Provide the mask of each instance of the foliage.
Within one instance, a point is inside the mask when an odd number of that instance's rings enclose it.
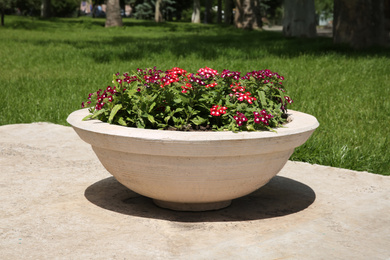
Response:
[[[6,8],[17,8],[20,12],[20,14],[25,15],[36,16],[40,15],[42,0],[0,0],[0,8],[3,3],[7,3]],[[56,17],[69,17],[73,15],[77,9],[80,4],[80,0],[51,0],[51,16]]]
[[[9,8],[11,3],[11,0],[0,0],[0,9],[2,9]]]
[[[140,3],[135,6],[135,11],[134,15],[136,19],[152,20],[154,19],[155,11],[155,2],[157,1],[151,0],[147,0]],[[175,1],[171,0],[163,0],[161,4],[161,10],[162,14],[166,21],[171,19],[167,19],[169,14],[170,15],[176,10],[174,6],[175,6]]]
[[[155,68],[143,70],[139,69],[133,74],[115,74],[113,81],[114,85],[90,94],[87,102],[82,104],[83,108],[86,105],[91,113],[87,118],[96,118],[105,122],[127,126],[142,128],[159,129],[191,130],[196,129],[229,130],[235,131],[244,130],[251,131],[269,129],[281,126],[285,121],[284,117],[287,105],[292,103],[282,83],[284,77],[269,70],[253,71],[242,76],[240,72],[224,70],[220,73],[207,67],[199,69],[196,73],[190,73],[180,68],[175,67],[164,72]]]
[[[177,21],[191,21],[191,17],[193,5],[193,1],[177,0],[176,1],[176,3],[174,7],[176,9],[174,12],[176,20]],[[189,16],[187,13],[189,13],[190,12]]]
[[[42,1],[40,0],[0,0],[0,7],[2,6],[6,8],[17,8],[20,12],[20,14],[25,15],[39,15],[40,13],[40,8]]]
[[[78,0],[51,0],[51,8],[52,16],[57,17],[70,17],[74,15],[76,11],[80,4],[80,1]]]
[[[154,15],[155,9],[154,11],[155,5],[154,7],[155,1],[151,0],[147,1],[145,1],[135,6],[135,10],[134,17],[137,19],[151,20],[154,19]]]
[[[282,24],[283,12],[283,1],[281,0],[262,0],[264,1],[260,1],[260,2],[262,17],[265,17],[269,20],[264,22],[269,24],[270,26],[278,24]]]
[[[323,14],[325,19],[329,18],[333,16],[333,12],[334,0],[315,0],[315,7],[317,15],[322,14]]]
[[[14,8],[18,8],[23,15],[38,16],[40,15],[42,0],[13,0],[13,6]]]

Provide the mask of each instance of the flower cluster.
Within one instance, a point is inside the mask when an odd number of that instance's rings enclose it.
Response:
[[[216,86],[218,84],[216,82],[209,84],[205,85],[206,89],[207,88],[211,87],[212,88]]]
[[[254,117],[254,122],[258,124],[262,123],[266,125],[269,125],[269,120],[274,116],[270,114],[269,114],[263,109],[260,113],[255,111],[254,113],[253,111]]]
[[[81,105],[88,108],[91,113],[87,118],[96,118],[102,121],[121,125],[142,128],[189,130],[200,129],[242,131],[271,130],[286,123],[285,116],[288,105],[294,103],[288,95],[283,84],[284,77],[275,72],[268,70],[251,71],[241,76],[241,72],[224,69],[221,73],[208,67],[201,68],[195,73],[190,73],[181,68],[175,67],[165,71],[154,68],[150,69],[138,69],[133,74],[125,73],[121,75],[117,73],[113,75],[113,86],[108,86],[104,91],[100,89],[96,92],[89,94],[87,102]]]
[[[104,91],[100,89],[95,93],[90,93],[88,96],[88,100],[86,104],[83,101],[82,103],[82,107],[90,106],[93,95],[94,96],[96,96],[96,100],[95,109],[100,111],[107,102],[112,102],[113,100],[113,95],[117,94],[116,93],[116,86],[110,87],[112,86],[108,86]]]
[[[236,113],[237,115],[233,117],[236,121],[238,126],[242,126],[244,122],[247,122],[248,120],[248,118],[242,113],[237,111]]]
[[[210,115],[215,116],[220,116],[224,114],[226,114],[227,107],[225,106],[213,105],[210,109]]]
[[[231,70],[224,69],[221,74],[221,77],[224,78],[232,78],[236,80],[239,80],[240,79],[240,75],[241,73],[237,71],[229,71]]]
[[[218,75],[218,74],[217,70],[214,70],[210,68],[206,67],[205,68],[201,68],[198,70],[198,74],[202,76],[207,79],[208,78],[213,77],[217,75]]]
[[[294,103],[293,102],[293,100],[288,96],[284,96],[285,100],[290,104]]]
[[[231,96],[236,96],[238,101],[242,101],[246,100],[249,104],[253,104],[253,101],[258,100],[254,97],[251,97],[251,93],[250,92],[246,92],[245,87],[246,86],[241,86],[240,84],[236,82],[235,85],[230,85],[234,94],[232,93],[228,94]]]
[[[181,76],[186,74],[187,72],[181,68],[175,67],[170,70],[168,70],[165,76],[166,77],[161,78],[162,83],[161,87],[167,86],[175,82],[179,82],[181,78],[180,78]]]

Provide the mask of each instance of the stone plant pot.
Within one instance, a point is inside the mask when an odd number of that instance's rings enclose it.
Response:
[[[90,144],[104,167],[122,184],[135,192],[151,198],[158,206],[175,210],[188,211],[199,211],[220,209],[229,206],[232,200],[248,194],[258,189],[264,185],[283,168],[296,147],[302,145],[311,135],[319,125],[315,117],[301,112],[289,110],[294,120],[273,132],[188,132],[142,129],[109,124],[96,120],[81,121],[89,113],[87,109],[82,109],[71,113],[67,119],[82,140]]]

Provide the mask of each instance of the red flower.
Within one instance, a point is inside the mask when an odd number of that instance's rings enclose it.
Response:
[[[210,114],[213,116],[219,116],[225,114],[226,114],[227,107],[226,106],[212,105],[214,106],[210,108]]]

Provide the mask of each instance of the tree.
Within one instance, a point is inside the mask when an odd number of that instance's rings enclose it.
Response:
[[[176,21],[179,21],[186,18],[186,13],[190,14],[191,16],[192,12],[190,13],[186,11],[188,10],[192,10],[193,4],[193,2],[191,1],[181,0],[177,0],[174,6],[175,8],[175,12],[174,12],[176,19]],[[190,15],[189,17],[189,21],[191,21],[191,17]],[[185,13],[183,17],[183,12]]]
[[[10,0],[0,0],[0,10],[1,20],[0,25],[3,26],[4,26],[4,22],[5,10],[6,8],[10,8],[10,4],[11,4]]]
[[[154,19],[155,13],[155,7],[151,0],[147,1],[143,1],[135,6],[135,12],[134,17],[137,19],[141,19],[150,20]]]
[[[171,21],[174,13],[175,13],[176,9],[175,7],[176,3],[174,0],[147,0],[143,1],[139,1],[141,2],[135,6],[135,10],[134,17],[137,19],[155,20],[156,22]]]
[[[232,5],[233,5],[232,0],[225,0],[224,11],[224,23],[227,24],[231,24],[232,22],[232,8],[233,10]]]
[[[217,24],[220,24],[222,21],[222,0],[218,0],[217,3]]]
[[[163,21],[163,17],[161,12],[161,8],[162,0],[156,0],[155,5],[155,22],[161,22]]]
[[[176,2],[172,0],[156,0],[155,3],[155,21],[158,22],[162,22],[166,20],[170,21],[171,19],[172,21],[172,15],[176,10],[175,6]]]
[[[289,0],[284,2],[284,8],[283,31],[283,35],[287,37],[307,37],[309,38],[316,37],[316,28],[315,9],[314,0]]]
[[[235,0],[236,8],[235,17],[234,22],[235,20],[235,25],[237,28],[248,29],[257,29],[262,27],[262,24],[260,10],[260,4],[259,0]]]
[[[45,18],[49,18],[51,15],[51,0],[42,0],[41,17]]]
[[[4,13],[7,8],[11,12],[16,9],[19,15],[40,16],[45,18],[54,17],[65,17],[73,15],[81,3],[77,0],[0,0],[0,6],[1,20],[4,25]]]
[[[211,11],[212,7],[212,2],[214,1],[210,0],[205,0],[205,7],[204,18],[204,22],[205,24],[212,23],[212,14],[211,16],[212,9]]]
[[[334,43],[346,43],[356,49],[366,48],[375,45],[389,45],[389,28],[386,28],[386,11],[389,12],[389,4],[387,0],[334,0],[334,23],[333,27]]]
[[[200,0],[194,0],[193,3],[193,8],[192,19],[192,23],[200,23]]]
[[[106,20],[105,27],[121,26],[123,25],[121,16],[120,11],[120,5],[119,0],[109,0],[107,1],[106,16]]]

